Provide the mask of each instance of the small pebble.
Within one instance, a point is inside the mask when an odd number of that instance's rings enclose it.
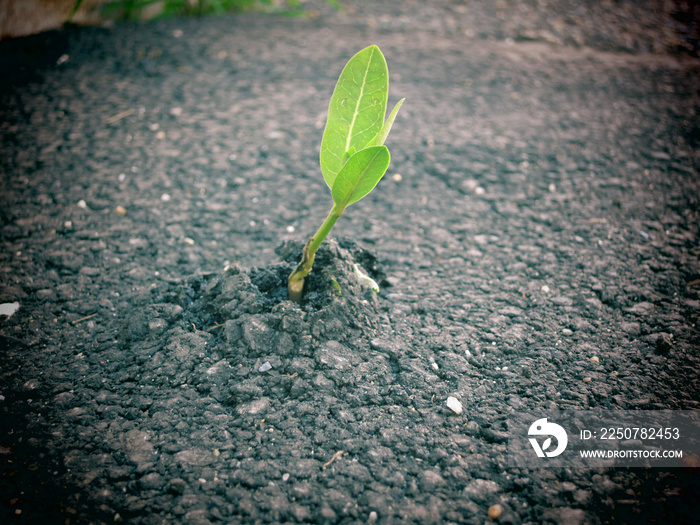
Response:
[[[491,520],[497,520],[501,516],[503,512],[503,508],[500,504],[497,504],[490,506],[488,510],[488,515]]]
[[[68,229],[72,228],[72,221],[68,220],[64,222],[64,227]]]
[[[573,331],[569,329],[563,329],[562,331],[562,335],[566,336],[570,336],[573,335]]]
[[[261,365],[258,370],[260,373],[268,371],[273,368],[272,367],[271,363],[268,361],[267,361]]]
[[[373,522],[377,521],[378,517],[378,515],[376,511],[371,511],[368,517],[368,521]]]
[[[163,140],[166,138],[166,134],[164,131],[160,130],[155,134],[155,138],[159,140]]]
[[[123,206],[119,205],[115,207],[115,212],[120,215],[124,215],[128,212],[127,211]]]
[[[192,238],[186,237],[185,239],[184,237],[184,242],[189,245],[194,245],[195,243],[195,242]]]
[[[283,473],[282,480],[285,482],[289,480],[290,476],[290,474],[289,473],[285,473],[284,475]]]
[[[464,180],[461,184],[469,191],[475,191],[478,186],[479,186],[478,182],[474,179],[466,179],[468,180]]]
[[[173,30],[172,34],[174,38],[181,38],[184,34],[183,30],[179,29],[174,29],[176,30]]]
[[[86,209],[87,207],[86,201],[82,199],[78,201],[77,206],[82,209]]]
[[[541,287],[541,291],[545,293],[549,293],[550,291],[550,287],[548,285],[544,285]]]
[[[18,310],[20,306],[20,302],[14,302],[12,303],[6,303],[0,304],[0,316],[5,316],[10,317]]]
[[[596,356],[592,356],[589,360],[595,363],[599,363],[600,361],[600,359]]]
[[[174,116],[179,116],[182,114],[183,110],[181,107],[174,107],[170,109],[170,114]]]
[[[450,396],[449,398],[448,396],[446,403],[447,407],[451,410],[456,414],[459,415],[462,413],[463,409],[462,404],[459,400],[452,396]]]
[[[398,182],[402,181],[402,175],[398,173],[397,173],[392,176],[393,181]]]
[[[171,196],[167,193],[165,193],[161,195],[161,201],[165,202],[169,202],[171,200]]]
[[[590,383],[592,380],[592,378],[590,377],[584,377],[583,380],[584,383]]]
[[[295,227],[292,225],[288,226],[287,225],[286,231],[289,233],[293,233],[295,231]]]

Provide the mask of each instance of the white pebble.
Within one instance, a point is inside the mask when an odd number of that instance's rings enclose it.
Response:
[[[477,187],[479,187],[478,181],[474,179],[466,179],[468,180],[464,180],[461,184],[469,191],[475,191]]]
[[[161,195],[161,201],[165,202],[169,202],[171,200],[171,196],[167,193],[165,193]]]
[[[174,116],[179,116],[182,114],[183,110],[181,107],[174,107],[170,109],[170,114]]]
[[[186,237],[185,239],[184,237],[184,242],[189,245],[194,245],[195,243],[195,242],[192,238]]]
[[[463,409],[462,404],[459,400],[454,397],[451,396],[447,398],[446,404],[448,408],[458,415],[462,413]]]
[[[82,209],[86,209],[87,207],[86,201],[82,199],[78,201],[77,206]]]
[[[0,304],[0,316],[7,316],[8,318],[14,314],[19,308],[20,304],[19,302],[15,302],[11,303],[6,303]]]
[[[551,290],[549,286],[548,285],[544,285],[541,287],[541,291],[545,293],[549,293]]]
[[[288,226],[287,225],[286,231],[289,233],[293,233],[295,231],[295,227],[292,225]]]
[[[272,367],[271,363],[268,361],[267,361],[261,365],[258,370],[260,373],[268,371],[273,368]]]
[[[284,475],[283,473],[282,480],[285,482],[289,480],[290,476],[290,474],[289,473],[285,473]]]

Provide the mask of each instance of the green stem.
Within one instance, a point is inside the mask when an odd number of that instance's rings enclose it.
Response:
[[[83,0],[77,0],[74,5],[66,21],[66,23],[71,23],[73,17],[79,9],[80,8],[82,3],[83,3]]]
[[[288,290],[290,300],[300,304],[303,290],[305,277],[311,272],[316,252],[344,211],[344,208],[339,208],[335,203],[329,214],[321,226],[311,239],[306,244],[303,250],[303,256],[301,261],[296,268],[290,275],[288,279]]]

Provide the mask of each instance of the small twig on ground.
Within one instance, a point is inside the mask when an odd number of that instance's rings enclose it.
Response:
[[[73,321],[70,323],[73,325],[75,325],[79,323],[90,319],[96,316],[97,314],[98,313],[94,313],[92,314]]]
[[[343,455],[344,452],[341,450],[342,451],[337,451],[329,461],[322,466],[323,471],[324,470]]]
[[[135,109],[131,108],[114,115],[106,120],[106,123],[109,124],[113,123],[126,117],[129,116],[135,112]]]

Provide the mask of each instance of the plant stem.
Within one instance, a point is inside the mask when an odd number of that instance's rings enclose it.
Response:
[[[73,17],[79,9],[80,8],[82,3],[83,3],[83,0],[77,0],[74,5],[66,21],[66,23],[71,23]]]
[[[329,214],[321,226],[311,239],[306,244],[303,250],[303,256],[301,261],[296,268],[290,275],[288,279],[288,285],[289,299],[300,304],[303,290],[305,277],[311,272],[316,252],[331,230],[344,211],[344,208],[339,208],[335,203]]]

